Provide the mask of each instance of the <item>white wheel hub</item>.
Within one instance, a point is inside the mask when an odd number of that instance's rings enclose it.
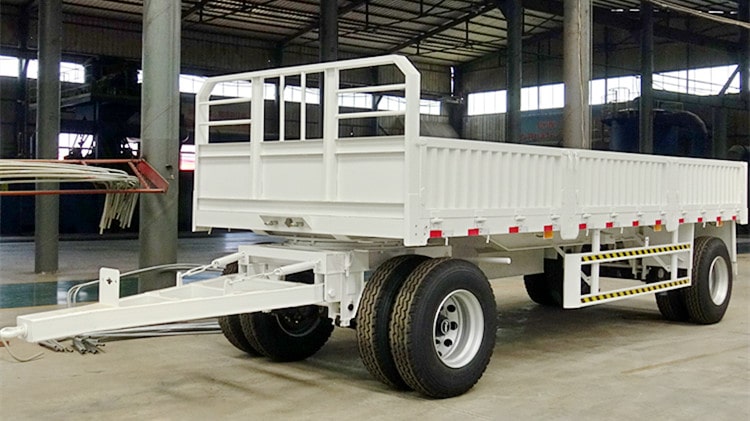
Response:
[[[729,286],[729,275],[727,263],[723,257],[717,256],[712,262],[709,271],[708,279],[709,287],[709,291],[712,301],[717,305],[722,305],[727,298]]]
[[[484,318],[481,306],[478,299],[470,292],[462,289],[454,291],[444,298],[437,311],[434,318],[433,341],[437,357],[447,366],[453,368],[460,368],[470,363],[476,355],[481,345],[484,334]]]

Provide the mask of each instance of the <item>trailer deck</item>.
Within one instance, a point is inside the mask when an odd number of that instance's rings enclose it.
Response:
[[[747,190],[747,167],[739,162],[682,158],[426,137],[419,135],[419,72],[402,56],[387,56],[326,64],[318,64],[226,76],[208,80],[197,96],[195,209],[193,226],[239,228],[282,233],[286,235],[316,235],[336,237],[370,237],[400,239],[407,246],[425,245],[429,238],[533,232],[556,232],[564,241],[577,237],[580,230],[660,225],[672,232],[679,224],[734,221],[748,223],[747,198],[738,192]],[[290,79],[308,80],[312,73],[325,78],[325,98],[329,98],[323,115],[326,132],[322,139],[284,139],[266,141],[269,122],[264,119],[262,94],[244,100],[252,103],[249,119],[225,120],[215,118],[211,108],[225,105],[227,101],[210,99],[215,83],[249,81],[258,88],[271,81]],[[403,111],[340,112],[337,97],[348,92],[375,92],[402,90],[406,103]],[[405,120],[403,136],[355,137],[338,136],[345,120],[400,116]],[[403,75],[403,83],[360,87],[355,89],[339,88],[340,74],[346,70],[396,66]],[[227,125],[248,126],[246,142],[214,143],[208,128]],[[279,95],[279,108],[285,109],[283,95]]]

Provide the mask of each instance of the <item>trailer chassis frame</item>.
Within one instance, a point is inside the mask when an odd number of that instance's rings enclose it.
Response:
[[[19,337],[29,342],[36,342],[103,330],[150,325],[260,311],[265,312],[286,308],[310,305],[327,307],[329,316],[340,326],[348,327],[356,316],[366,272],[393,255],[418,253],[432,257],[451,256],[451,247],[433,246],[416,248],[371,246],[363,248],[353,243],[347,249],[331,250],[315,250],[305,246],[269,245],[240,245],[238,252],[216,259],[209,264],[177,276],[176,286],[120,298],[120,270],[102,267],[99,273],[99,302],[82,306],[18,316],[17,326],[1,329],[0,336],[5,339]],[[207,280],[185,283],[185,278],[211,268],[215,269],[234,262],[238,263],[238,273],[224,275]],[[284,276],[311,270],[314,274],[314,284],[305,284],[285,281]]]

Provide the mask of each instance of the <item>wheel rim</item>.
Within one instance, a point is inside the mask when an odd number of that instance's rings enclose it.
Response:
[[[482,343],[484,327],[484,317],[481,306],[477,298],[467,290],[456,290],[447,295],[438,308],[434,318],[433,342],[437,356],[446,366],[453,368],[460,368],[470,363],[476,355]]]
[[[712,301],[717,305],[722,305],[728,295],[729,277],[729,273],[728,266],[724,258],[718,255],[712,262],[709,271],[708,281],[709,285],[709,291]]]
[[[307,335],[317,328],[321,321],[319,307],[310,305],[282,310],[273,313],[277,320],[279,327],[290,336],[297,337],[303,337]]]

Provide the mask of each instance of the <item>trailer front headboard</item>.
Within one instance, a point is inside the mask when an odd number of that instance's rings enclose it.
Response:
[[[416,213],[407,199],[419,195],[418,165],[407,165],[407,161],[418,159],[416,143],[419,133],[420,74],[404,56],[385,56],[267,70],[208,78],[196,97],[196,160],[193,223],[194,231],[215,227],[247,229],[292,234],[402,238],[407,234],[405,220]],[[357,136],[354,128],[364,125],[377,126],[384,119],[397,120],[404,124],[400,134],[382,136]],[[378,109],[377,103],[367,103],[367,98],[378,98],[384,95],[397,96],[404,106],[397,109]],[[374,74],[388,83],[355,86],[345,83]]]

